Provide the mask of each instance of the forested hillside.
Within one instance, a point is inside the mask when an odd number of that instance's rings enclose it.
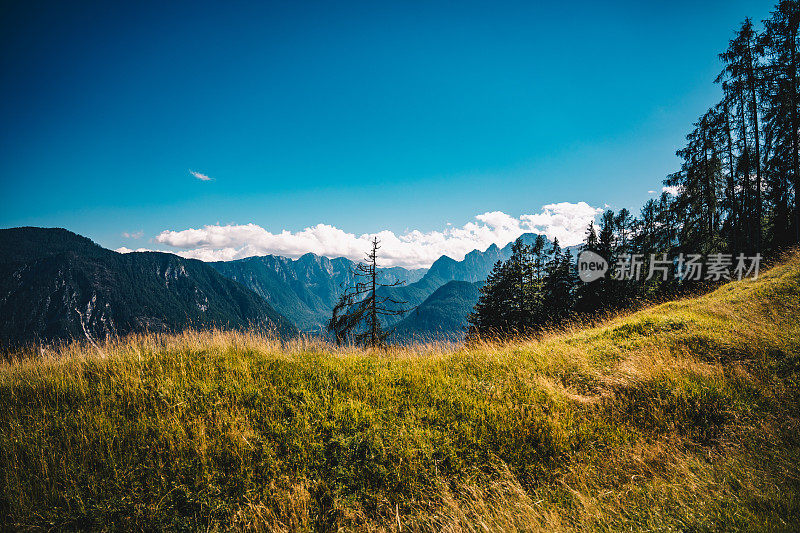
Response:
[[[757,264],[775,257],[788,248],[800,244],[800,167],[798,161],[800,122],[800,92],[798,88],[798,28],[800,5],[796,0],[782,0],[759,28],[748,17],[720,56],[722,64],[716,83],[720,86],[721,100],[701,115],[686,136],[686,146],[677,152],[683,164],[665,179],[661,197],[649,200],[636,217],[626,209],[604,212],[598,225],[589,225],[582,249],[600,255],[609,265],[609,274],[589,283],[579,281],[573,256],[556,246],[517,244],[511,258],[495,266],[482,290],[482,296],[470,320],[474,335],[509,335],[539,330],[567,321],[600,315],[651,300],[661,300],[704,291],[726,280],[757,273]]]
[[[144,331],[161,332],[217,327],[239,329],[272,330],[285,337],[296,333],[296,328],[254,293],[220,275],[204,263],[158,252],[121,254],[102,248],[86,238],[62,229],[16,228],[0,231],[0,339],[0,347],[9,348],[29,343],[78,340],[99,341],[106,337]]]
[[[458,341],[463,339],[468,329],[468,324],[467,320],[479,297],[480,282],[472,283],[465,281],[450,281],[437,289],[417,307],[409,312],[396,326],[390,340],[397,342],[405,342]]]

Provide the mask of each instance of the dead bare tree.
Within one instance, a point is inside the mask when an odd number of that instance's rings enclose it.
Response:
[[[371,244],[371,251],[367,254],[365,263],[358,263],[353,271],[356,281],[354,286],[346,288],[333,310],[331,318],[326,328],[333,334],[337,345],[351,340],[361,346],[376,347],[384,345],[391,331],[383,328],[380,317],[403,315],[407,310],[402,307],[408,302],[393,299],[389,296],[378,295],[379,288],[400,286],[405,282],[400,280],[390,283],[379,282],[377,261],[380,241],[375,237]]]

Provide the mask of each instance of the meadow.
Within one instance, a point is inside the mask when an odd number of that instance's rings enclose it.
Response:
[[[661,304],[584,328],[576,326],[516,341],[418,345],[377,350],[338,348],[308,338],[287,343],[253,333],[215,332],[133,336],[94,346],[78,344],[18,353],[0,365],[0,529],[25,530],[471,531],[800,531],[800,253],[795,252],[754,281],[731,282],[706,295]]]

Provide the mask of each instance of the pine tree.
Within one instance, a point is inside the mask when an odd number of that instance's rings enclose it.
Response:
[[[541,324],[546,320],[547,312],[544,303],[543,297],[544,291],[546,256],[547,256],[545,248],[547,244],[546,238],[542,235],[537,235],[531,248],[533,275],[529,299],[530,299],[531,317],[533,324]]]
[[[618,253],[629,253],[632,235],[633,223],[633,218],[628,209],[622,208],[614,219],[615,231],[618,238]]]
[[[574,308],[577,313],[582,314],[594,314],[602,307],[601,300],[601,295],[602,291],[598,279],[591,282],[577,284],[575,291],[575,297]],[[593,221],[590,221],[585,234],[585,238],[584,242],[581,246],[581,251],[590,251],[598,254],[600,250],[599,242]]]
[[[392,283],[382,283],[378,281],[378,260],[379,240],[374,238],[365,263],[358,263],[353,272],[356,281],[355,285],[344,290],[333,311],[327,327],[334,336],[337,345],[351,340],[357,344],[374,348],[384,345],[391,331],[383,329],[381,317],[403,315],[407,310],[397,307],[406,303],[387,296],[379,296],[378,289],[382,287],[392,287],[404,284],[403,280]]]
[[[544,294],[543,299],[547,315],[540,325],[555,324],[572,316],[575,304],[575,290],[578,282],[574,272],[574,266],[571,252],[563,253],[556,237],[551,250],[551,258],[547,265],[547,276],[543,290]]]
[[[658,229],[658,215],[659,211],[658,204],[655,200],[649,199],[641,210],[640,217],[636,222],[636,234],[634,238],[634,248],[636,252],[646,257],[653,253],[657,252],[657,245],[659,240]]]
[[[776,250],[794,242],[800,242],[800,202],[798,194],[800,187],[800,165],[798,153],[800,149],[800,102],[798,96],[798,24],[800,20],[800,5],[797,1],[781,0],[768,20],[764,21],[765,31],[758,37],[759,51],[765,56],[766,64],[763,70],[762,96],[764,113],[765,151],[765,172],[771,197],[770,202],[776,212],[772,216],[771,231]],[[791,188],[794,190],[794,205],[792,210]]]
[[[594,225],[594,221],[590,221],[589,225],[585,234],[585,240],[582,246],[582,250],[588,250],[597,253],[599,252],[599,246],[597,234]]]
[[[751,19],[746,18],[734,39],[730,41],[728,50],[719,56],[727,64],[716,81],[727,81],[738,99],[741,149],[742,174],[747,190],[752,192],[752,197],[748,197],[746,216],[750,245],[753,250],[760,251],[761,247],[762,221],[762,187],[761,140],[759,118],[759,105],[758,98],[760,78],[759,58],[757,54],[756,35]],[[752,184],[751,172],[755,169],[755,180]]]
[[[468,318],[470,337],[486,337],[507,336],[512,331],[511,304],[511,293],[509,269],[506,262],[497,261],[484,284],[481,288],[479,300],[473,311]]]

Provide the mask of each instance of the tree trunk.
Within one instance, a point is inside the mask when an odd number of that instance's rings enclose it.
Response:
[[[798,152],[800,149],[800,144],[798,141],[798,130],[800,126],[798,122],[797,91],[798,91],[797,80],[797,55],[796,51],[797,29],[796,21],[789,21],[791,28],[789,37],[790,57],[790,69],[791,119],[792,131],[791,136],[792,150],[793,183],[794,187],[795,204],[794,208],[795,214],[795,241],[800,244],[800,165],[798,161]]]
[[[752,250],[752,212],[750,198],[750,164],[749,149],[747,137],[747,131],[744,94],[740,83],[739,92],[739,104],[741,131],[742,153],[742,160],[744,165],[743,174],[743,210],[746,226],[747,244],[748,252]]]
[[[750,102],[754,131],[755,164],[756,166],[756,213],[755,211],[756,220],[755,229],[756,233],[755,240],[756,252],[761,252],[762,214],[762,178],[761,174],[760,141],[758,111],[758,105],[756,93],[756,84],[752,53],[752,49],[748,42],[748,81],[751,100]]]
[[[733,244],[732,252],[738,253],[739,226],[738,203],[735,192],[735,185],[736,179],[733,155],[733,145],[727,96],[726,94],[724,102],[723,111],[725,115],[725,125],[726,131],[728,152],[729,174],[727,179],[728,195],[730,205],[732,222],[731,227],[731,240]]]
[[[371,272],[371,292],[372,296],[371,305],[371,326],[370,343],[372,347],[377,347],[377,304],[376,283],[377,267],[376,269],[377,251],[377,242],[373,242],[373,246]]]

